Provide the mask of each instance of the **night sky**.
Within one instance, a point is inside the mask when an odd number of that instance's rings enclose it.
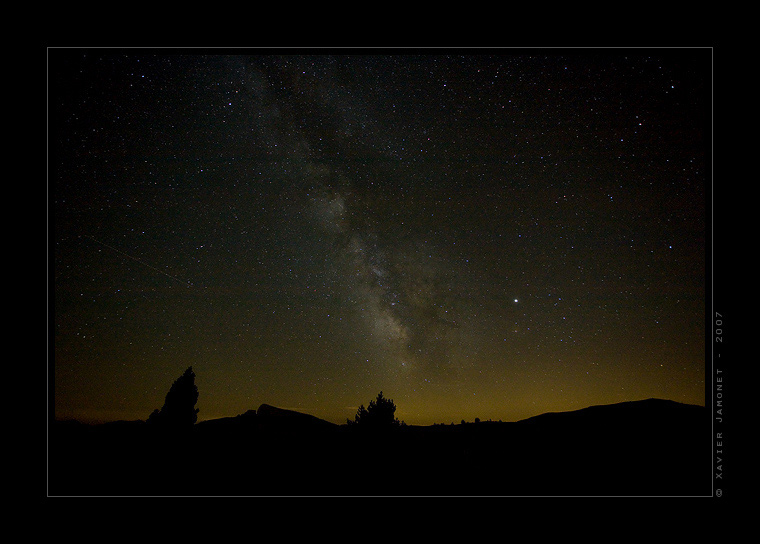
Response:
[[[192,365],[199,391],[199,420],[236,415],[266,403],[342,423],[381,391],[399,407],[395,415],[409,424],[456,423],[474,418],[512,421],[541,413],[653,397],[705,405],[706,234],[709,230],[711,49],[382,50],[342,51],[298,50],[48,49],[48,188],[52,355],[50,369],[55,417],[89,422],[147,418],[162,402],[173,381]]]

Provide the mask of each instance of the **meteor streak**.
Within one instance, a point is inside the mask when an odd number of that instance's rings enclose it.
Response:
[[[139,263],[174,280],[178,282],[188,286],[188,287],[192,286],[192,283],[184,281],[176,277],[145,262],[138,258],[132,256],[112,246],[100,241],[89,235],[82,235],[103,246],[108,248]]]

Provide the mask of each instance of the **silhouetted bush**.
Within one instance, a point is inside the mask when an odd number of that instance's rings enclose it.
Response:
[[[365,409],[363,405],[360,406],[355,417],[354,422],[348,421],[348,425],[355,425],[364,428],[387,428],[398,427],[404,425],[395,416],[396,406],[392,399],[386,399],[381,391],[377,396],[376,400],[370,401],[369,406]]]
[[[195,406],[199,396],[197,387],[194,382],[195,376],[191,366],[173,383],[165,398],[165,402],[161,410],[155,409],[146,422],[152,424],[173,427],[190,427],[196,423],[198,410]]]

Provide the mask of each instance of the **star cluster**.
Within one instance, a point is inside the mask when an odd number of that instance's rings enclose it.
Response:
[[[424,424],[475,418],[512,420],[544,412],[655,396],[704,405],[706,224],[709,165],[710,50],[516,50],[363,54],[292,53],[159,50],[49,50],[49,131],[54,303],[55,416],[94,420],[146,418],[182,371],[192,364],[198,378],[200,419],[239,414],[264,402],[342,422],[381,390],[396,401],[401,420]]]

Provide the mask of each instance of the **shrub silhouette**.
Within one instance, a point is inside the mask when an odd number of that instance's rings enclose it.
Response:
[[[360,405],[353,423],[349,421],[347,423],[359,426],[363,428],[386,428],[397,427],[403,424],[394,415],[396,410],[396,406],[392,399],[386,399],[381,391],[377,396],[376,400],[370,401],[368,408],[365,409],[363,405]]]
[[[197,387],[195,383],[195,375],[191,366],[173,383],[165,398],[165,402],[161,410],[156,409],[151,414],[147,422],[153,424],[172,427],[190,427],[196,423],[198,410],[195,406],[199,396]]]

